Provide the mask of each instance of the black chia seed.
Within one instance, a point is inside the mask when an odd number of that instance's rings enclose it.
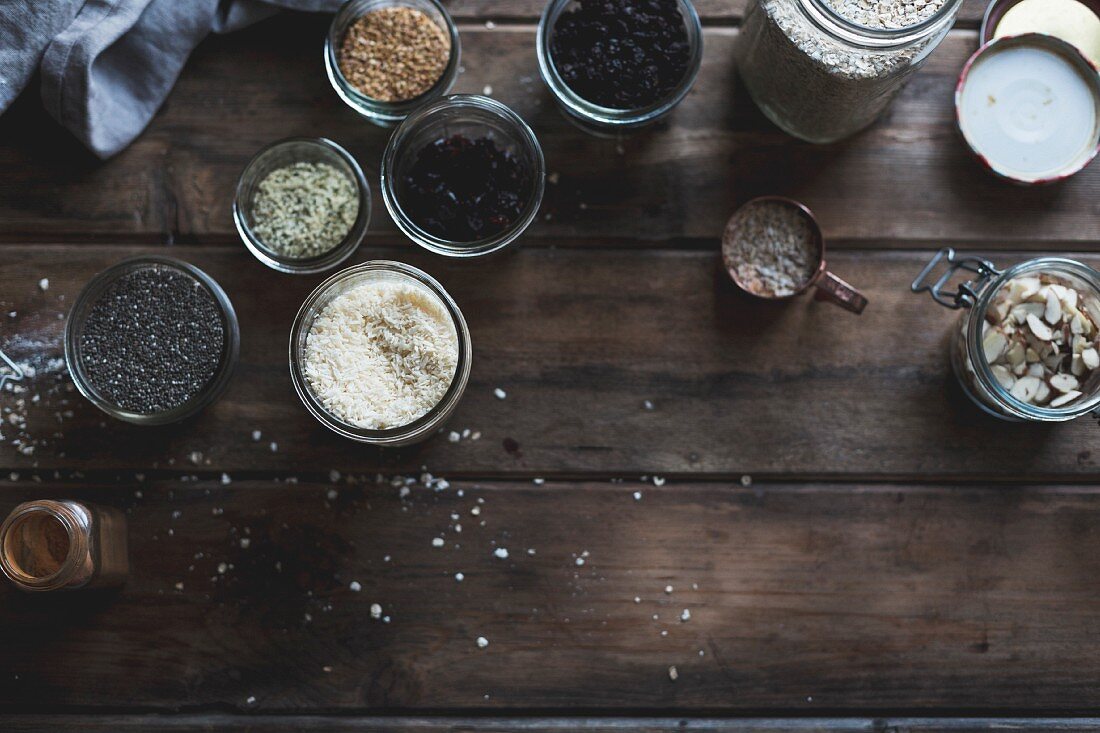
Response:
[[[222,359],[226,337],[222,313],[211,293],[191,275],[167,266],[153,265],[125,274],[108,287],[90,309],[80,336],[81,361],[90,383],[103,397],[123,409],[141,414],[156,414],[176,408],[188,402],[203,390],[217,371]]]
[[[511,152],[499,149],[492,138],[485,137],[472,140],[459,134],[433,141],[421,150],[404,178],[403,206],[412,220],[422,229],[440,238],[458,242],[471,242],[491,237],[507,230],[518,220],[530,195],[533,181],[530,174]]]
[[[603,107],[632,110],[649,106],[669,95],[682,81],[690,63],[690,49],[686,25],[676,0],[579,0],[576,7],[561,14],[554,27],[551,42],[551,58],[566,85],[583,99]]]

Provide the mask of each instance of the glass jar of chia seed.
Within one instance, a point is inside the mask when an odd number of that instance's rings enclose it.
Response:
[[[98,408],[114,418],[139,425],[164,425],[187,419],[215,402],[227,387],[239,359],[239,325],[233,305],[220,285],[201,269],[180,260],[159,256],[142,256],[122,261],[95,276],[78,295],[67,318],[64,339],[66,365],[78,391]]]
[[[391,127],[399,123],[412,111],[421,105],[447,94],[456,81],[460,66],[460,44],[458,28],[445,7],[437,0],[348,0],[335,15],[325,41],[324,52],[325,69],[330,83],[337,94],[350,108],[378,126]],[[412,98],[398,101],[382,101],[368,96],[347,79],[341,71],[339,60],[340,47],[346,37],[349,27],[357,20],[370,12],[393,8],[406,8],[420,12],[443,30],[449,41],[449,57],[439,79],[426,91]]]
[[[537,217],[545,189],[545,162],[540,144],[530,126],[510,108],[491,98],[479,95],[452,95],[428,103],[411,114],[393,133],[384,152],[381,167],[381,187],[383,202],[399,229],[416,244],[432,252],[454,258],[470,258],[497,252],[517,240]]]
[[[835,8],[838,0],[750,0],[736,47],[737,65],[747,90],[763,113],[786,133],[813,143],[829,143],[848,137],[873,123],[949,32],[964,0],[931,0],[916,11],[913,3],[894,3],[906,12],[918,12],[909,25],[904,18],[874,19],[884,27],[868,27],[840,14]]]
[[[472,366],[472,340],[466,321],[459,307],[439,282],[418,268],[395,261],[369,261],[337,272],[319,285],[304,301],[292,324],[289,342],[289,367],[294,388],[307,410],[325,427],[346,438],[381,447],[400,447],[424,441],[436,434],[457,407],[465,392]],[[403,386],[414,379],[413,374],[376,379],[365,373],[364,364],[374,361],[374,354],[350,353],[341,355],[322,352],[323,360],[311,375],[310,349],[322,349],[309,341],[318,321],[326,317],[331,306],[344,296],[359,289],[383,289],[390,287],[400,288],[403,313],[429,308],[453,335],[454,374],[434,405],[407,423],[378,428],[365,427],[339,412],[335,405],[326,402],[325,393],[313,378],[318,373],[333,378],[343,396],[354,389],[370,384],[377,389],[388,389],[399,381]],[[359,300],[350,310],[356,317],[342,328],[341,347],[355,341],[358,333],[370,329],[368,309]],[[370,346],[379,348],[384,344],[407,348],[412,341],[424,342],[395,331],[384,335],[377,332],[370,334]],[[423,365],[433,357],[422,353],[385,360],[391,364]],[[399,328],[400,317],[384,315],[385,327]],[[350,380],[340,385],[340,377],[346,370]]]
[[[957,257],[952,249],[943,249],[924,268],[910,288],[915,292],[929,292],[940,305],[962,311],[950,339],[950,359],[963,392],[981,409],[992,416],[1009,421],[1062,422],[1095,412],[1100,405],[1100,271],[1080,262],[1054,256],[1029,260],[1002,271],[984,259]],[[952,291],[949,284],[962,272],[969,279]]]
[[[678,79],[670,80],[657,98],[623,108],[594,101],[570,86],[556,60],[554,51],[555,35],[563,15],[579,7],[579,0],[549,0],[538,23],[536,45],[540,74],[552,92],[559,107],[570,121],[577,123],[583,130],[603,135],[636,129],[650,124],[668,115],[687,95],[693,86],[701,65],[703,53],[703,34],[700,20],[691,0],[668,0],[682,20],[685,34],[682,47],[683,67]],[[599,47],[606,50],[612,43],[623,47],[635,40],[608,38],[606,29],[601,25],[602,32],[583,35],[586,40],[595,39]],[[642,35],[652,39],[653,29],[648,27]]]

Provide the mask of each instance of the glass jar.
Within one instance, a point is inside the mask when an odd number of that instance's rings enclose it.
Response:
[[[544,10],[537,28],[536,49],[541,76],[553,94],[558,105],[570,121],[575,122],[585,131],[603,134],[635,129],[652,123],[666,116],[685,98],[693,86],[701,66],[703,51],[703,34],[700,19],[690,0],[677,0],[677,5],[683,18],[689,46],[690,60],[682,81],[663,98],[646,107],[635,109],[618,109],[601,106],[588,101],[577,94],[565,83],[554,64],[551,49],[554,30],[559,18],[577,0],[550,0]]]
[[[362,170],[355,158],[341,146],[326,138],[289,138],[272,143],[261,150],[249,161],[239,179],[233,204],[233,219],[239,235],[248,249],[260,262],[277,271],[296,274],[314,274],[333,268],[351,256],[359,246],[369,226],[372,202],[370,188]],[[292,258],[271,249],[255,234],[253,209],[258,185],[273,171],[296,163],[328,164],[340,171],[355,187],[358,193],[358,213],[355,221],[341,242],[326,252],[307,258]]]
[[[440,429],[460,402],[468,382],[472,360],[472,349],[470,332],[461,310],[439,282],[419,269],[403,263],[391,261],[371,261],[342,270],[321,283],[305,300],[292,324],[289,346],[290,372],[295,390],[309,412],[326,427],[340,435],[361,442],[384,447],[398,447],[424,441]],[[315,320],[328,304],[345,292],[363,283],[387,281],[410,285],[423,291],[438,303],[450,316],[457,336],[458,358],[455,374],[447,391],[434,408],[418,419],[406,425],[387,429],[367,429],[349,423],[326,408],[314,393],[305,374],[305,359],[307,340]]]
[[[1095,411],[1100,405],[1100,368],[1079,365],[1082,351],[1095,348],[1100,336],[1100,272],[1078,261],[1054,257],[1043,257],[1026,261],[1001,272],[985,259],[957,257],[952,249],[943,249],[931,260],[910,287],[915,292],[927,291],[942,306],[963,311],[951,336],[950,357],[954,371],[966,395],[987,414],[1009,421],[1064,422]],[[1046,395],[1032,396],[1020,385],[1031,369],[1049,359],[1053,369],[1064,371],[1074,384],[1071,394],[1045,386]],[[1081,314],[1080,330],[1076,318],[1065,315],[1045,316],[1046,304],[1039,301],[1034,290],[1052,284],[1062,289],[1057,292],[1074,291],[1072,309]],[[1011,353],[1013,341],[1001,342],[997,333],[1006,327],[1024,341],[1024,352],[1013,372]],[[1063,334],[1052,353],[1043,354],[1033,330],[1046,328]],[[949,292],[950,281],[961,272],[971,279]],[[1051,386],[1054,380],[1042,376],[1042,366],[1033,378]],[[1034,328],[1027,320],[1028,312],[1041,321]],[[947,265],[942,275],[935,274],[940,265]],[[1030,304],[1019,312],[1016,308],[1026,302]],[[1081,330],[1081,346],[1075,338]],[[1071,398],[1059,405],[1059,398]]]
[[[855,24],[836,13],[826,0],[751,0],[737,41],[736,58],[742,80],[757,105],[772,122],[791,135],[815,143],[828,143],[850,136],[875,121],[950,30],[963,0],[946,0],[942,7],[925,21],[900,29],[879,30]]]
[[[399,123],[414,109],[449,92],[458,76],[460,64],[460,45],[458,29],[447,10],[436,0],[349,0],[336,13],[325,41],[324,54],[325,68],[330,83],[337,94],[349,107],[370,121],[380,126],[391,127]],[[433,87],[426,92],[412,99],[395,102],[384,102],[365,95],[345,78],[339,67],[338,51],[349,26],[356,20],[369,12],[392,7],[406,7],[421,11],[446,32],[450,41],[450,58],[440,78]]]
[[[125,260],[99,273],[87,284],[74,303],[66,322],[64,338],[65,359],[68,370],[78,391],[98,408],[114,418],[138,425],[162,425],[178,422],[194,415],[215,402],[227,388],[239,358],[239,325],[235,311],[226,293],[215,280],[200,269],[188,263],[173,258],[158,256],[143,256]],[[221,315],[224,335],[223,351],[217,369],[203,388],[188,401],[170,410],[148,414],[131,411],[116,404],[96,388],[89,377],[85,366],[81,343],[85,325],[92,309],[104,292],[121,277],[141,269],[150,267],[163,267],[175,269],[190,277],[209,292]]]
[[[540,144],[531,128],[510,108],[491,98],[478,95],[452,95],[425,105],[412,114],[397,128],[387,144],[381,166],[381,189],[384,203],[399,229],[418,245],[434,253],[457,258],[477,257],[499,251],[518,239],[537,216],[545,188],[545,162]],[[420,151],[432,142],[457,134],[470,138],[491,137],[500,149],[510,152],[529,173],[531,184],[519,215],[509,228],[495,235],[478,241],[464,242],[443,239],[424,230],[410,217],[403,204],[403,182],[408,170],[415,162]]]
[[[16,507],[0,527],[0,571],[22,590],[32,592],[118,586],[124,583],[129,572],[125,517],[119,510],[73,501],[38,500],[21,504]]]

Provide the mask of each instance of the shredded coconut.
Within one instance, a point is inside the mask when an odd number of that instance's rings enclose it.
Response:
[[[306,339],[305,375],[317,399],[338,418],[363,429],[385,429],[404,426],[422,417],[438,404],[450,386],[457,370],[458,342],[455,325],[438,298],[419,286],[392,282],[365,282],[337,296],[317,316]]]

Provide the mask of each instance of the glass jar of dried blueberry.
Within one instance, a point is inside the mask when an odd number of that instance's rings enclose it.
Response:
[[[605,132],[638,128],[661,118],[681,102],[693,86],[702,60],[703,42],[700,20],[690,0],[550,0],[541,18],[537,36],[537,52],[541,75],[566,115],[591,131]]]
[[[96,275],[85,287],[72,307],[65,328],[65,360],[77,390],[97,407],[117,419],[141,425],[162,425],[186,419],[213,403],[224,391],[236,366],[239,353],[239,324],[230,300],[219,284],[199,268],[174,258],[147,256],[125,260]]]
[[[544,193],[545,162],[541,148],[531,128],[513,110],[491,98],[474,95],[454,95],[432,102],[412,113],[395,131],[386,148],[381,166],[381,186],[384,203],[399,228],[417,244],[435,253],[456,257],[474,257],[495,252],[515,241],[535,219]]]

